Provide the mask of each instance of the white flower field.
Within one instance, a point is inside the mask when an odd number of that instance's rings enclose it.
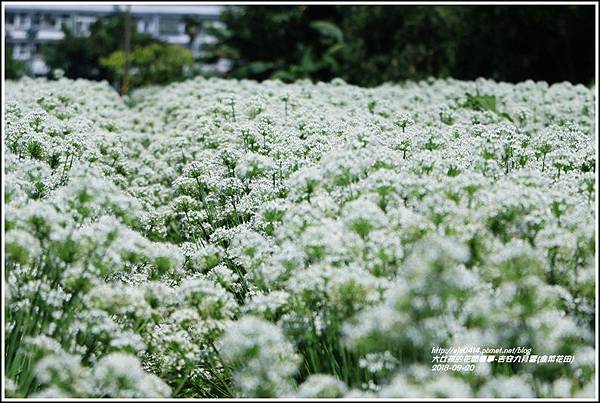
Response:
[[[595,251],[596,189],[595,88],[564,83],[434,80],[360,89],[337,79],[328,84],[299,81],[293,84],[198,78],[160,88],[141,89],[123,100],[105,81],[25,79],[6,82],[4,146],[5,194],[5,389],[7,396],[20,397],[593,397],[595,372]],[[432,370],[432,348],[453,346],[496,348],[526,347],[535,355],[574,356],[573,363],[477,363],[473,371]]]

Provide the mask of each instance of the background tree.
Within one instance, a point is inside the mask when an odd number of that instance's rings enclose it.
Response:
[[[389,81],[435,77],[451,77],[468,80],[485,77],[514,82],[530,79],[554,82],[565,80],[589,84],[594,77],[595,25],[593,6],[243,6],[226,7],[220,17],[226,29],[210,29],[218,42],[205,46],[209,63],[223,57],[233,61],[230,77],[258,79],[279,78],[288,81],[300,78],[326,81],[339,76],[352,84],[370,86]]]
[[[194,16],[188,15],[190,16],[185,16],[182,20],[185,25],[185,32],[189,38],[188,42],[188,46],[190,49],[193,45],[196,39],[201,32],[204,24],[201,20]]]
[[[164,85],[174,81],[179,81],[186,78],[186,69],[190,67],[194,62],[193,54],[187,49],[177,45],[158,43],[153,43],[147,46],[134,48],[131,53],[130,60],[131,68],[129,76],[129,88],[134,88],[149,85]],[[100,65],[105,69],[107,69],[116,80],[121,80],[126,60],[124,51],[118,50],[105,57],[100,58]]]
[[[17,79],[21,77],[24,73],[25,67],[24,63],[14,59],[13,54],[13,46],[5,46],[5,79]]]
[[[54,44],[48,45],[44,50],[44,56],[47,64],[52,70],[58,68],[63,69],[67,78],[83,78],[95,80],[105,79],[113,82],[115,78],[114,72],[100,64],[100,58],[107,56],[116,51],[123,48],[123,34],[125,30],[125,15],[121,13],[117,13],[99,19],[90,26],[90,35],[86,37],[74,35],[67,26],[63,25],[62,29],[65,35],[63,39]],[[157,41],[148,35],[139,33],[132,29],[131,36],[131,47],[146,46]]]
[[[567,81],[588,84],[593,80],[595,73],[594,51],[596,46],[594,14],[593,6],[498,6],[494,7],[466,7],[463,12],[465,18],[472,19],[475,23],[464,24],[456,51],[455,65],[461,67],[462,77],[469,78],[481,75],[480,70],[491,78],[513,82],[534,78],[551,82]]]
[[[309,77],[324,78],[331,75],[324,66],[315,66],[315,59],[326,52],[328,43],[319,31],[310,25],[315,22],[326,21],[332,27],[337,27],[344,12],[342,7],[321,6],[252,6],[244,7],[234,6],[225,8],[220,17],[226,28],[222,29],[209,28],[208,33],[218,38],[216,44],[205,44],[205,62],[213,62],[220,58],[227,58],[233,61],[232,77],[245,78],[265,79],[277,74],[292,79]]]

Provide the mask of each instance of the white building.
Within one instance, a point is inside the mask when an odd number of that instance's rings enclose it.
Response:
[[[90,26],[100,17],[112,14],[126,6],[106,5],[28,5],[13,4],[5,6],[5,37],[7,46],[12,46],[14,59],[27,63],[30,73],[36,75],[46,75],[49,69],[44,62],[41,49],[44,43],[61,40],[64,36],[61,28],[63,23],[76,35],[87,36],[90,32]],[[210,41],[211,37],[200,33],[190,44],[190,38],[185,31],[184,17],[189,16],[208,24],[220,24],[218,17],[222,6],[184,5],[132,5],[130,11],[131,18],[138,32],[148,34],[163,41],[188,47],[197,57],[203,44]]]

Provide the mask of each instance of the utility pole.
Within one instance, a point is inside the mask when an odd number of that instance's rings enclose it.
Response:
[[[35,76],[33,67],[35,59],[36,54],[35,53],[35,46],[38,33],[40,26],[34,23],[33,13],[29,17],[30,22],[29,27],[26,32],[27,38],[27,45],[29,49],[30,55],[28,62],[27,60],[28,75]]]
[[[130,10],[131,6],[126,4],[125,10],[124,45],[125,61],[122,82],[121,81],[120,95],[123,96],[127,93],[128,89],[128,85],[130,65],[131,41],[131,33]]]

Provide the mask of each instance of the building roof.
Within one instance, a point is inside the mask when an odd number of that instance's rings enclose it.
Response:
[[[5,11],[19,12],[36,11],[41,11],[53,13],[60,13],[64,12],[69,13],[74,12],[96,14],[101,14],[113,12],[116,7],[124,7],[124,5],[102,3],[96,4],[70,4],[66,3],[58,4],[30,4],[8,3],[5,7]],[[218,16],[223,6],[209,5],[176,4],[172,5],[131,5],[131,14],[179,14],[213,16]]]

